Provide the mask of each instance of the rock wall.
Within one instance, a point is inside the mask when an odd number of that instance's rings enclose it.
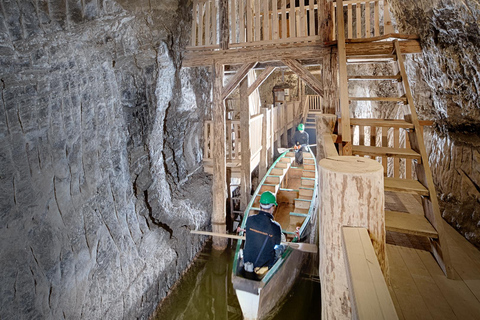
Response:
[[[413,0],[390,0],[391,8],[400,32],[420,35],[423,53],[408,59],[409,80],[413,91],[418,114],[422,118],[435,120],[435,130],[428,135],[429,139],[427,147],[431,152],[430,161],[440,199],[444,218],[455,227],[473,243],[480,247],[480,176],[479,172],[480,132],[480,102],[478,98],[480,90],[480,65],[479,58],[480,28],[478,24],[480,13],[480,4],[474,0],[455,1],[450,0],[417,1]]]
[[[210,84],[207,71],[181,68],[182,54],[190,19],[187,1],[137,1],[89,0],[47,1],[0,1],[0,257],[0,319],[120,319],[147,318],[190,262],[202,244],[189,238],[189,229],[207,226],[211,212],[211,182],[201,168],[201,144],[203,117],[209,105]]]

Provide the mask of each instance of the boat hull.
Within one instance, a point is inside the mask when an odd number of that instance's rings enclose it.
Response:
[[[281,305],[279,304],[287,295],[292,288],[301,270],[303,263],[305,254],[301,251],[288,249],[292,251],[288,257],[283,263],[281,267],[269,281],[262,287],[261,281],[248,280],[241,277],[234,276],[232,280],[234,288],[244,316],[244,320],[256,320],[268,318],[276,313]],[[251,282],[253,290],[245,290],[237,285],[239,280]],[[254,290],[257,290],[258,294],[253,293]]]

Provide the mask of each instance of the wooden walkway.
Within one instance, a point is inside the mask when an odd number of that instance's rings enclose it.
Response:
[[[447,279],[430,252],[425,250],[430,247],[426,239],[421,237],[393,232],[387,232],[387,254],[390,271],[390,279],[389,290],[393,300],[400,319],[480,319],[480,251],[449,225],[445,224],[447,239],[454,270],[455,279]],[[418,212],[419,207],[412,204],[420,200],[414,196],[406,194],[388,193],[386,197],[386,209],[401,211],[424,215],[422,211]]]

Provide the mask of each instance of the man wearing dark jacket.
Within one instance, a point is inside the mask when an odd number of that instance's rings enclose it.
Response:
[[[256,215],[248,217],[246,225],[246,240],[244,250],[244,258],[245,264],[252,263],[254,268],[267,266],[270,269],[276,261],[275,246],[281,244],[282,234],[282,230],[280,224],[274,220],[273,213],[277,204],[275,197],[270,191],[266,191],[261,195],[260,202],[261,211]]]
[[[304,125],[305,124],[301,123],[297,126],[298,131],[296,131],[292,140],[292,144],[294,145],[295,153],[295,159],[296,163],[300,165],[303,164],[303,152],[309,151],[308,150],[309,140],[309,136],[307,132],[304,131]]]

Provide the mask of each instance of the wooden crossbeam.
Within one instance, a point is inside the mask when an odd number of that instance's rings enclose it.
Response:
[[[271,66],[266,68],[248,88],[247,91],[247,96],[250,96],[254,91],[256,89],[265,81],[276,68]]]
[[[323,86],[317,78],[316,78],[311,74],[309,70],[308,70],[296,60],[292,59],[282,59],[282,62],[287,66],[293,71],[304,81],[317,93],[321,96],[323,97],[324,95]]]
[[[227,85],[223,88],[222,93],[222,99],[224,99],[228,97],[231,93],[239,84],[245,77],[251,69],[255,66],[256,62],[250,62],[242,65],[242,66],[237,72]]]

